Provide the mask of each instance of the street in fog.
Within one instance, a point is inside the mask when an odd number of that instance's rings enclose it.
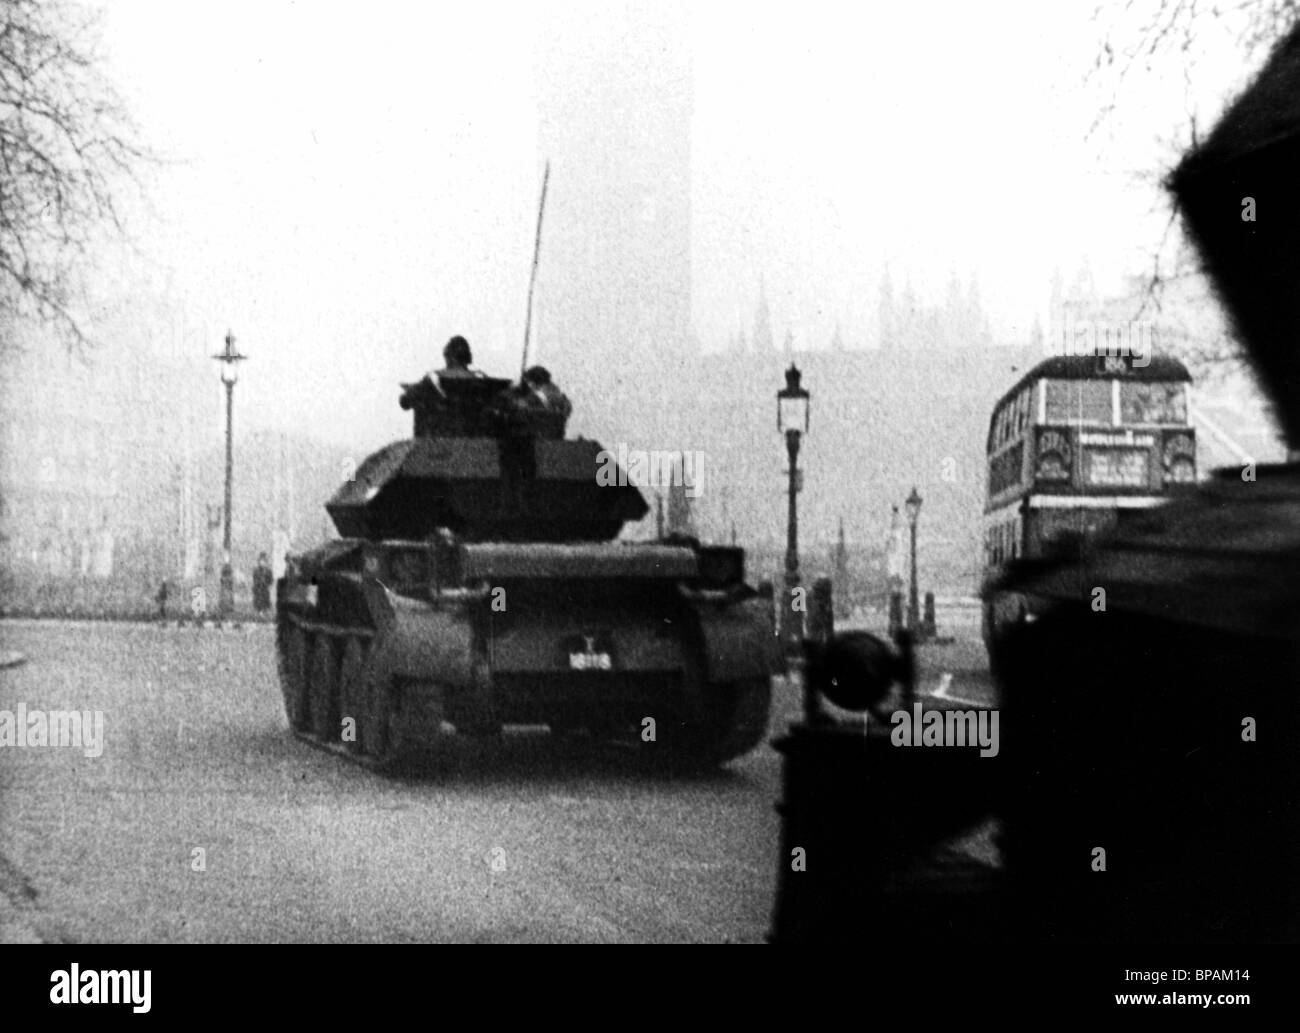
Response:
[[[1296,650],[1293,529],[1300,520],[1300,315],[1281,289],[1300,275],[1294,205],[1300,47],[1295,5],[1107,4],[775,7],[659,0],[347,5],[241,0],[218,7],[145,0],[6,0],[0,12],[0,942],[592,942],[844,944],[1126,942],[1294,938],[1284,889],[1299,861],[1294,693],[1280,700]],[[1127,701],[1120,721],[1082,717],[1110,698]]]
[[[780,756],[768,744],[715,773],[675,778],[646,769],[617,749],[555,745],[546,733],[511,733],[502,744],[476,752],[459,750],[445,765],[398,775],[380,775],[290,737],[275,675],[272,630],[265,624],[234,632],[117,623],[7,622],[0,624],[0,649],[21,651],[27,662],[0,672],[0,708],[102,710],[105,748],[98,758],[68,746],[0,750],[0,937],[11,940],[111,941],[760,942],[769,931],[779,849]],[[987,677],[959,666],[980,654],[977,627],[967,639],[922,650],[921,688],[989,702]],[[801,712],[798,694],[778,680],[771,733],[773,737]],[[985,836],[971,848],[991,857]]]

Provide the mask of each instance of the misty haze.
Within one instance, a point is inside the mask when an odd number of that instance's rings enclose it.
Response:
[[[1189,230],[1169,178],[1246,88],[1270,51],[1247,13],[1189,15],[1187,47],[1151,44],[1171,5],[890,5],[598,2],[374,5],[3,0],[0,57],[13,64],[66,40],[89,62],[0,86],[0,659],[0,711],[102,713],[102,754],[0,740],[0,933],[15,941],[799,941],[787,865],[795,807],[775,811],[803,729],[887,741],[889,712],[928,708],[996,734],[1045,598],[1133,571],[1098,545],[1238,471],[1288,462],[1287,416],[1252,363],[1251,321],[1223,302],[1207,232]],[[1003,810],[955,793],[951,825],[901,846],[980,886],[1004,872]],[[966,782],[943,749],[906,751],[918,787]],[[41,121],[40,90],[87,136],[89,151]],[[981,764],[1021,764],[1009,718]],[[1068,557],[1080,566],[1021,589],[1005,579]],[[882,885],[916,887],[878,858],[864,868]]]

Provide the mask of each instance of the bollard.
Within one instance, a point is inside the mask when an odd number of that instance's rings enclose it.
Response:
[[[811,593],[810,607],[806,637],[811,640],[822,643],[828,642],[834,631],[833,585],[830,578],[820,577],[813,581]]]
[[[897,679],[901,687],[903,709],[910,709],[916,699],[915,682],[916,669],[914,647],[916,638],[910,629],[900,627],[894,637],[894,642],[898,657],[898,672]]]
[[[770,622],[771,632],[773,636],[777,641],[774,654],[777,659],[777,673],[784,675],[789,674],[789,659],[787,651],[780,639],[782,627],[777,609],[777,601],[773,580],[765,579],[758,583],[757,590],[759,597],[765,601],[767,614]]]
[[[778,615],[778,626],[782,641],[782,647],[791,658],[801,656],[802,645],[806,632],[806,595],[801,588],[797,574],[791,575],[787,573],[781,594]],[[795,609],[796,589],[800,592],[803,605]]]
[[[810,642],[823,647],[830,643],[833,633],[833,590],[831,580],[825,576],[814,580],[811,590],[806,636],[803,643],[803,655],[805,659]],[[812,684],[804,663],[801,673],[803,681],[805,722],[809,725],[815,725],[821,722],[823,717],[817,690]]]

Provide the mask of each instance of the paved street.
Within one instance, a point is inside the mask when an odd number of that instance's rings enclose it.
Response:
[[[105,740],[99,757],[71,747],[0,749],[0,938],[93,941],[428,941],[759,942],[769,929],[777,862],[780,757],[767,745],[715,774],[675,780],[631,768],[618,753],[558,749],[545,734],[514,734],[488,754],[458,755],[445,769],[394,776],[376,774],[289,737],[276,678],[270,627],[220,632],[112,623],[0,622],[0,650],[18,650],[27,663],[0,671],[0,709],[103,711]],[[977,633],[922,651],[922,690],[962,699],[991,700]],[[779,682],[771,734],[776,735],[801,709],[798,694]]]

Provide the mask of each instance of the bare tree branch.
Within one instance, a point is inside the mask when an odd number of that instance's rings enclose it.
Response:
[[[1155,61],[1169,54],[1178,55],[1187,110],[1185,127],[1164,145],[1168,155],[1167,166],[1147,181],[1158,181],[1157,204],[1169,213],[1160,240],[1150,252],[1149,273],[1143,275],[1138,316],[1150,310],[1158,313],[1161,337],[1193,367],[1204,370],[1244,364],[1244,352],[1226,319],[1205,318],[1212,291],[1192,247],[1183,234],[1171,199],[1162,183],[1182,155],[1201,143],[1197,114],[1192,101],[1198,38],[1211,31],[1227,32],[1240,52],[1244,68],[1254,66],[1287,32],[1300,16],[1300,0],[1238,0],[1232,3],[1197,0],[1128,0],[1122,6],[1100,3],[1092,14],[1101,38],[1097,56],[1083,78],[1086,86],[1102,91],[1097,115],[1084,137],[1090,138],[1125,105],[1121,97],[1138,71],[1152,72]]]
[[[93,48],[98,20],[68,0],[0,0],[0,316],[52,323],[70,345],[89,344],[89,334],[75,307],[73,284],[98,233],[108,229],[122,231],[121,190],[128,183],[138,186],[134,170],[149,157],[136,140],[134,129],[119,98],[101,73]]]

